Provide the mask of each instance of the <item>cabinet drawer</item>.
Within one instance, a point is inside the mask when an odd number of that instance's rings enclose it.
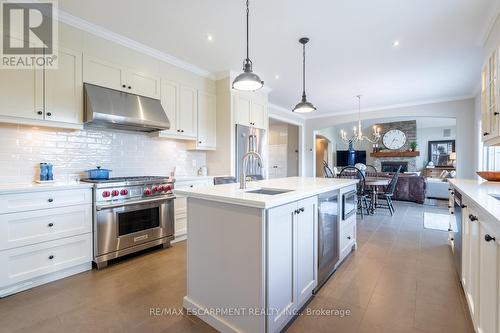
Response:
[[[0,250],[4,250],[16,247],[29,245],[71,236],[92,232],[92,204],[82,205],[23,212],[0,215]]]
[[[92,203],[92,189],[75,189],[73,190],[58,190],[42,192],[24,193],[1,195],[0,198],[0,214],[1,214],[42,209],[75,205],[90,204]]]
[[[352,245],[355,241],[356,237],[356,222],[355,218],[353,218],[346,221],[341,224],[340,239],[340,250],[341,256],[344,256],[345,251],[349,252],[349,250]]]
[[[86,234],[28,246],[13,249],[4,251],[0,251],[0,283],[1,287],[7,286],[61,270],[89,262],[92,260],[92,233]]]

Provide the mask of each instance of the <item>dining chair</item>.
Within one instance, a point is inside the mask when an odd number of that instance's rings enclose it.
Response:
[[[335,176],[333,172],[330,168],[327,162],[325,161],[323,161],[323,176],[326,178],[334,178]]]
[[[361,218],[365,218],[364,217],[363,209],[365,209],[368,216],[370,213],[370,206],[368,202],[370,197],[366,187],[366,180],[364,175],[361,170],[353,166],[347,166],[342,169],[339,174],[337,178],[359,179],[357,186],[357,207],[360,212]]]
[[[215,185],[227,184],[232,183],[236,183],[236,178],[231,176],[223,176],[219,177],[215,177],[213,178],[214,184]]]
[[[365,174],[367,177],[371,177],[378,178],[378,172],[376,168],[372,165],[367,164],[366,167]]]
[[[389,209],[391,216],[393,216],[395,212],[395,209],[393,203],[392,198],[394,194],[399,177],[399,176],[402,166],[399,166],[397,170],[393,176],[390,182],[384,192],[379,193],[379,198],[381,199],[385,199],[386,203],[387,204],[381,204],[377,205],[377,207]]]

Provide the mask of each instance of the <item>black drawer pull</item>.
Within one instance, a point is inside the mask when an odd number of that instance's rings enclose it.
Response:
[[[54,225],[52,222],[48,224],[48,227],[53,227]]]
[[[462,203],[461,208],[467,208],[467,206],[463,204]]]
[[[54,201],[54,199],[53,198],[49,198],[47,201],[50,203]]]
[[[491,236],[488,234],[486,234],[485,237],[484,236],[486,242],[495,241],[496,239],[496,238]]]
[[[39,115],[42,115],[44,113],[41,111],[37,111],[38,116]]]
[[[299,209],[300,212],[304,212],[305,208],[303,207]]]
[[[52,115],[51,112],[47,112],[46,115],[50,117]]]
[[[54,260],[54,255],[49,255],[48,259],[52,260],[53,258]]]
[[[126,88],[126,85],[124,84],[121,86],[124,88]]]
[[[348,236],[347,239],[350,240],[351,240],[351,236]]]

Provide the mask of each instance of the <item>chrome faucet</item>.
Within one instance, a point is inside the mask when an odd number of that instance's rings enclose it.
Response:
[[[245,189],[246,187],[246,171],[248,163],[248,160],[250,156],[257,158],[257,162],[259,167],[262,168],[262,160],[261,155],[254,151],[250,151],[243,155],[242,160],[242,165],[240,173],[240,189]]]

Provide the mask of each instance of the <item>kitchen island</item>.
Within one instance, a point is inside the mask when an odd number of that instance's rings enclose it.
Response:
[[[250,182],[246,189],[240,189],[238,184],[230,184],[174,190],[174,194],[187,197],[188,234],[187,253],[187,292],[183,304],[187,310],[222,332],[278,332],[288,324],[309,299],[318,283],[318,235],[325,231],[318,230],[318,196],[333,192],[338,199],[355,190],[357,180],[296,177]],[[333,234],[338,235],[339,263],[356,247],[355,209],[350,201],[341,205],[339,201],[329,206],[341,220]],[[342,214],[342,208],[347,205],[353,214]]]

